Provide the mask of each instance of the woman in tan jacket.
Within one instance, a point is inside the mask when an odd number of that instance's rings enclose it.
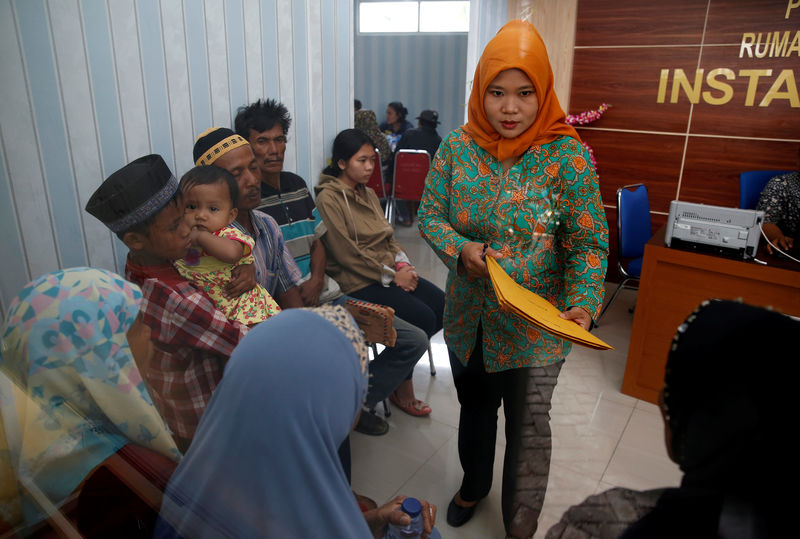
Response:
[[[322,239],[327,253],[326,273],[336,280],[344,293],[356,298],[392,307],[398,317],[424,330],[429,338],[442,328],[444,293],[438,287],[419,276],[401,246],[394,238],[392,226],[384,217],[377,195],[366,184],[375,165],[374,146],[368,135],[359,129],[348,129],[339,133],[334,140],[331,165],[324,170],[315,189],[317,206],[328,230]],[[429,415],[430,407],[415,398],[409,372],[406,381],[390,397],[395,404],[411,415]]]

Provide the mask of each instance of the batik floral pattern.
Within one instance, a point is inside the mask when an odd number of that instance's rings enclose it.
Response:
[[[517,282],[548,300],[562,310],[574,306],[582,307],[596,317],[603,300],[608,248],[608,232],[596,174],[584,147],[574,138],[560,137],[549,143],[530,147],[508,171],[504,172],[499,161],[476,144],[460,127],[451,133],[442,143],[430,170],[419,212],[421,233],[450,270],[446,288],[447,297],[444,316],[445,341],[465,365],[473,348],[478,324],[482,323],[484,363],[488,373],[521,367],[545,365],[564,358],[570,349],[570,344],[531,326],[515,315],[501,310],[489,279],[471,277],[458,268],[458,257],[465,243],[471,241],[485,243],[504,254],[498,263]]]

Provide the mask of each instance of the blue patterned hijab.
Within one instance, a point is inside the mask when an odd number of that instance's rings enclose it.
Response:
[[[13,527],[24,519],[30,525],[44,517],[33,497],[39,491],[56,507],[80,484],[90,471],[125,444],[132,442],[177,460],[180,455],[163,421],[154,407],[125,337],[138,315],[141,293],[137,286],[110,272],[88,268],[72,268],[47,274],[26,285],[11,304],[3,331],[0,364],[0,523]]]
[[[284,311],[253,328],[234,351],[200,423],[189,450],[169,482],[155,537],[269,537],[292,538],[325,537],[372,537],[353,496],[336,451],[350,431],[364,399],[367,383],[366,349],[357,327],[344,309],[336,306],[310,310],[296,309]]]

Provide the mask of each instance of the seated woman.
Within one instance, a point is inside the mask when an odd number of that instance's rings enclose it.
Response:
[[[168,485],[155,537],[280,537],[292,538],[343,537],[354,538],[383,537],[389,521],[402,525],[409,517],[394,510],[399,500],[362,514],[348,484],[336,451],[357,419],[367,388],[367,351],[356,325],[342,307],[286,310],[253,328],[239,344],[228,362],[224,376],[202,418],[190,448]],[[432,533],[436,507],[423,503],[427,537]],[[265,415],[264,410],[277,410]]]
[[[328,231],[322,239],[327,255],[326,273],[335,279],[344,293],[358,299],[392,307],[398,317],[424,330],[429,338],[442,328],[444,304],[444,293],[432,283],[418,276],[408,257],[394,237],[392,225],[385,219],[375,192],[366,186],[375,164],[373,142],[362,130],[348,129],[339,133],[333,142],[332,165],[324,170],[315,189],[317,206]],[[397,406],[413,415],[428,415],[431,407],[415,398],[410,371],[405,381],[390,397]]]
[[[796,467],[796,448],[786,440],[795,416],[796,404],[793,397],[798,376],[797,344],[800,322],[777,312],[731,301],[705,301],[677,330],[668,356],[664,386],[659,399],[665,427],[665,441],[668,454],[684,473],[679,487],[642,492],[619,488],[594,495],[566,512],[559,523],[547,532],[547,539],[580,537],[621,538],[766,538],[787,536],[787,530],[795,529],[793,497],[776,486]]]
[[[386,111],[386,117],[385,122],[381,123],[379,127],[382,131],[388,135],[391,140],[392,152],[396,144],[405,132],[414,127],[407,119],[408,111],[401,102],[397,101],[388,104]]]
[[[798,252],[795,246],[800,240],[800,148],[798,148],[797,157],[797,170],[792,172],[777,176],[769,180],[761,193],[757,208],[765,212],[764,221],[762,228],[764,233],[771,243],[767,243],[767,250],[771,255],[773,251],[772,244],[784,251],[789,251],[794,255]]]
[[[74,490],[83,487],[77,510],[79,530],[88,536],[100,530],[118,536],[139,528],[140,515],[124,514],[126,502],[113,507],[116,494],[105,487],[89,488],[83,481],[119,455],[135,454],[143,459],[146,475],[161,476],[164,485],[180,455],[163,421],[152,402],[137,364],[146,364],[152,352],[149,329],[137,317],[142,296],[139,287],[108,271],[86,268],[75,268],[49,273],[26,285],[10,305],[2,336],[2,357],[0,361],[0,480],[0,533],[19,526],[34,526],[50,516],[41,501],[51,503],[50,510],[58,509]],[[92,499],[88,491],[95,492],[103,490],[102,496]],[[112,511],[95,510],[100,505]]]

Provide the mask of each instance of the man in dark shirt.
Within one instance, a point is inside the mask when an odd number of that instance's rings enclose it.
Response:
[[[438,113],[433,110],[423,110],[417,118],[419,127],[414,129],[407,130],[399,141],[396,147],[396,151],[403,149],[414,149],[425,150],[429,155],[432,161],[442,139],[437,132],[436,128],[439,123],[438,118]],[[404,226],[410,226],[419,204],[418,202],[411,202],[407,204],[403,201],[397,201],[397,223]]]
[[[427,152],[432,160],[442,140],[437,131],[436,128],[439,123],[438,118],[438,112],[431,110],[423,110],[417,118],[419,127],[414,129],[407,130],[397,144],[396,150],[405,149],[421,149]]]
[[[324,293],[329,286],[335,286],[334,282],[325,277],[325,251],[319,239],[326,231],[304,179],[295,174],[282,170],[291,118],[287,109],[282,103],[268,98],[240,108],[234,122],[237,133],[250,143],[261,173],[261,203],[255,208],[271,216],[280,227],[286,246],[300,269],[302,278],[298,287],[304,306],[319,305],[321,293],[323,302],[330,298]]]

